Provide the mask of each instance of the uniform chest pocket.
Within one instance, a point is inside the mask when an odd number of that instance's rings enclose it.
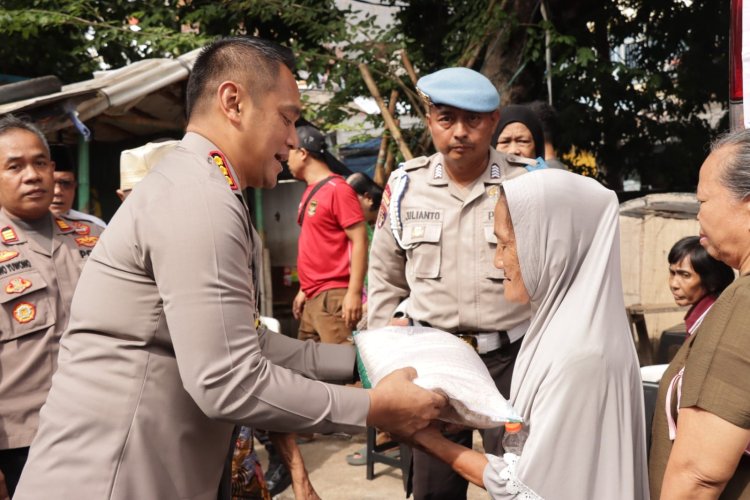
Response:
[[[442,222],[414,222],[404,224],[402,238],[404,245],[411,248],[407,251],[407,260],[415,277],[420,278],[432,279],[440,277],[441,261],[441,244]]]
[[[48,293],[48,286],[41,274],[37,271],[30,270],[0,279],[0,307],[2,307],[2,318],[0,318],[0,341],[8,341],[42,330],[46,330],[55,323],[55,316]]]
[[[484,266],[485,276],[490,279],[496,280],[500,280],[504,279],[504,272],[494,266],[494,260],[497,249],[497,240],[494,231],[494,224],[485,224],[483,228],[484,237],[486,244],[485,254],[487,258],[484,260],[485,264]]]

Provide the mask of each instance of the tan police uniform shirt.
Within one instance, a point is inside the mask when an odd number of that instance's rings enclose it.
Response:
[[[61,343],[59,365],[15,499],[64,498],[129,499],[215,499],[234,424],[245,424],[275,431],[326,432],[334,431],[361,432],[365,427],[370,400],[365,390],[319,382],[304,377],[336,381],[352,380],[355,360],[353,347],[302,342],[256,327],[257,299],[256,276],[260,244],[235,181],[237,177],[216,146],[198,134],[188,133],[177,147],[166,155],[133,191],[114,216],[83,272],[73,303],[71,321]]]
[[[52,376],[57,366],[58,342],[68,322],[71,300],[82,269],[101,232],[101,228],[92,224],[76,223],[49,215],[52,232],[51,247],[44,248],[22,231],[23,223],[0,209],[0,301],[3,310],[0,319],[0,450],[29,446],[37,430],[40,409],[47,396]]]
[[[466,194],[450,180],[440,153],[411,160],[403,165],[409,180],[400,203],[396,203],[399,193],[399,171],[392,173],[385,191],[371,248],[368,275],[368,328],[379,328],[388,324],[397,306],[404,298],[409,297],[407,312],[409,317],[449,332],[463,331],[484,332],[509,330],[530,318],[529,306],[506,302],[503,296],[503,272],[493,266],[496,247],[494,232],[494,209],[502,181],[526,173],[524,160],[491,149],[485,171]],[[407,250],[400,248],[393,234],[394,216],[402,227],[397,232]],[[401,207],[395,214],[396,204]]]

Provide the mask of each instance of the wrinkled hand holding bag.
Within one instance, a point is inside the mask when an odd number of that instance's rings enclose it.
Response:
[[[500,394],[483,361],[469,344],[449,333],[432,328],[422,327],[400,327],[390,326],[384,328],[355,332],[354,339],[357,348],[359,373],[365,388],[374,387],[383,378],[396,369],[414,366],[418,375],[414,381],[416,385],[445,395],[449,401],[449,406],[440,419],[444,421],[479,429],[495,428],[506,422],[521,422],[522,418],[506,399]]]

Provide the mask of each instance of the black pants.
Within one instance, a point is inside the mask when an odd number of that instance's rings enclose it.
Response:
[[[6,487],[11,498],[13,497],[16,488],[28,456],[29,446],[23,448],[19,448],[0,450],[0,468],[5,478]]]
[[[413,488],[414,500],[465,500],[469,483],[453,470],[451,466],[419,450],[413,449],[413,455],[411,471],[411,484]],[[509,397],[512,374],[516,358],[523,340],[518,340],[510,345],[481,356],[487,367],[500,393],[505,397]],[[498,449],[499,440],[502,434],[501,428],[481,431],[485,449],[489,454]],[[445,436],[450,440],[470,448],[472,447],[472,431],[466,431]],[[407,497],[409,492],[407,487]]]

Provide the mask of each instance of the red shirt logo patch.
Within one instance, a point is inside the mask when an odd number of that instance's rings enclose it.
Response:
[[[21,302],[16,305],[13,310],[13,316],[16,321],[23,324],[27,323],[31,321],[35,318],[36,310],[34,305],[30,303],[26,302]]]
[[[20,293],[32,286],[31,282],[21,277],[12,279],[6,286],[4,291],[8,294],[13,294]]]

